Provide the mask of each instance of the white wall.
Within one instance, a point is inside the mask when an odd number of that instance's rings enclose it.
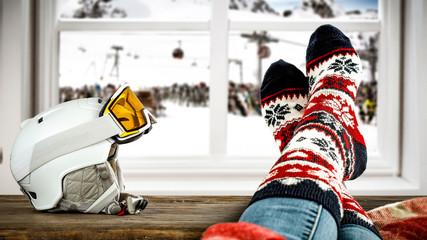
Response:
[[[404,33],[406,37],[404,41],[404,50],[403,55],[404,63],[403,80],[404,78],[403,96],[402,100],[403,104],[402,143],[402,157],[405,161],[402,165],[402,176],[409,181],[420,185],[420,187],[427,186],[427,176],[426,172],[427,166],[427,103],[426,95],[427,85],[427,58],[427,2],[422,0],[415,1],[406,1],[405,6],[405,29]],[[414,164],[420,167],[415,169],[409,165]]]
[[[23,106],[23,89],[27,87],[24,83],[29,79],[23,79],[29,67],[24,65],[28,59],[25,55],[25,38],[28,37],[23,30],[27,28],[23,25],[23,11],[28,10],[24,7],[27,6],[29,1],[21,0],[0,0],[1,10],[0,19],[0,57],[0,75],[0,146],[3,150],[3,160],[0,166],[0,194],[21,194],[19,187],[13,178],[10,171],[9,164],[9,158],[13,142],[19,130],[19,124],[27,114],[22,110],[28,108]]]

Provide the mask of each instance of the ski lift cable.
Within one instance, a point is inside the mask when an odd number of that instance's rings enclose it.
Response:
[[[241,37],[249,39],[249,42],[257,42],[261,45],[266,43],[275,42],[283,42],[299,46],[303,47],[307,47],[307,45],[302,43],[285,39],[281,38],[274,38],[268,35],[266,31],[264,31],[260,33],[254,32],[250,34],[246,33],[244,33],[240,34]]]
[[[307,44],[305,44],[294,41],[287,40],[283,39],[279,39],[279,41],[287,43],[294,45],[295,45],[306,48],[307,46]]]
[[[109,57],[110,59],[110,54],[106,54],[106,55],[103,68],[101,78],[101,80],[103,80],[106,67]]]

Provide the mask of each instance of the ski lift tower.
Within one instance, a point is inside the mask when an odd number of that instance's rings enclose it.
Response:
[[[361,59],[364,60],[368,61],[371,68],[371,81],[376,81],[375,74],[377,70],[378,53],[377,48],[376,46],[375,48],[375,39],[371,38],[369,41],[369,44],[367,49],[362,49],[358,50],[358,53]]]
[[[119,60],[120,54],[119,56],[119,51],[123,50],[123,47],[121,46],[114,45],[110,48],[114,50],[115,50],[114,59],[114,64],[111,70],[110,75],[111,76],[115,76],[118,82],[119,78]],[[116,74],[112,73],[115,71],[113,70],[116,70]]]
[[[250,39],[249,40],[249,42],[254,42],[257,44],[258,54],[258,68],[257,72],[258,78],[258,82],[261,86],[262,78],[262,58],[266,57],[261,54],[260,53],[260,49],[261,51],[263,47],[266,48],[265,44],[268,43],[273,42],[275,43],[279,41],[279,39],[273,38],[269,36],[268,36],[266,31],[262,31],[261,33],[258,33],[254,31],[252,34],[241,34],[241,37]]]

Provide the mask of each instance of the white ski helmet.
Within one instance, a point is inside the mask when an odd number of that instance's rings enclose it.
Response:
[[[132,214],[144,208],[148,201],[142,197],[123,193],[123,181],[121,172],[117,159],[118,144],[130,142],[149,132],[156,121],[149,111],[142,104],[128,86],[124,85],[115,92],[106,103],[98,98],[90,98],[74,100],[57,105],[21,123],[21,129],[14,143],[11,154],[10,165],[12,174],[20,186],[23,193],[27,195],[33,206],[38,210],[61,211],[71,210],[90,213],[122,214],[125,210]]]

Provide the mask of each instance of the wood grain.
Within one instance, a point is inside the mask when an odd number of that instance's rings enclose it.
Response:
[[[150,201],[146,209],[138,215],[115,216],[100,214],[60,213],[48,213],[35,210],[24,196],[8,195],[0,195],[0,239],[133,239],[199,239],[204,231],[210,226],[217,223],[237,221],[249,202],[251,196],[146,196]],[[366,211],[390,203],[414,198],[407,196],[371,196],[369,197],[355,197]]]

